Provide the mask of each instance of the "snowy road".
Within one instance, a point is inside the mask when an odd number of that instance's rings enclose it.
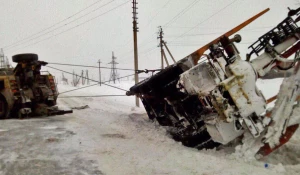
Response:
[[[300,131],[287,145],[263,161],[250,160],[246,158],[240,158],[234,153],[234,149],[210,150],[199,151],[195,149],[185,147],[171,139],[166,133],[164,129],[156,124],[149,121],[143,108],[137,109],[132,107],[134,102],[133,97],[107,97],[103,98],[65,98],[59,100],[59,106],[73,107],[87,105],[91,108],[81,110],[74,110],[73,114],[52,117],[20,120],[0,120],[0,174],[8,175],[13,174],[43,174],[47,175],[58,174],[109,174],[123,175],[140,174],[198,174],[202,175],[259,174],[263,175],[270,174],[300,174]],[[79,91],[81,95],[95,95],[95,91],[99,94],[122,94],[123,92],[103,87],[95,87]],[[67,90],[71,87],[59,86],[60,92]],[[266,162],[269,166],[264,168]],[[125,85],[126,89],[130,85]],[[65,95],[74,95],[75,93]]]

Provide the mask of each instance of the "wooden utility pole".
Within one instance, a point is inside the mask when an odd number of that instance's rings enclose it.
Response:
[[[87,85],[91,84],[89,82],[89,77],[88,70],[86,70],[86,77]]]
[[[85,80],[86,80],[84,76],[84,70],[82,70],[81,75],[82,79],[82,83],[81,81],[82,85],[85,85]]]
[[[98,62],[99,66],[99,84],[101,87],[101,67],[100,66],[101,62],[99,58]]]
[[[137,38],[137,34],[138,30],[137,23],[137,0],[133,0],[133,30],[134,47],[134,62],[135,78],[135,83],[137,84],[139,81],[138,72],[137,74],[138,66],[138,55]],[[139,99],[136,95],[136,106],[139,107]]]
[[[164,60],[163,56],[164,58],[163,51],[163,31],[161,25],[159,28],[159,34],[158,39],[160,39],[160,44],[159,44],[161,51],[161,69],[164,69],[164,63],[163,58]]]

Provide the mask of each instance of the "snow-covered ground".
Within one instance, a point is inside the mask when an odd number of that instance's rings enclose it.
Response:
[[[226,148],[219,150],[199,150],[185,147],[172,139],[167,135],[164,128],[148,120],[144,107],[134,108],[134,97],[107,97],[89,98],[62,98],[58,99],[59,106],[66,108],[88,105],[89,109],[75,110],[73,114],[51,117],[20,120],[6,120],[0,121],[0,174],[109,174],[123,175],[140,174],[193,174],[208,175],[251,174],[255,175],[276,174],[300,174],[300,138],[299,131],[294,135],[290,142],[268,157],[261,161],[254,160],[247,157],[242,157],[236,153],[234,148]],[[118,94],[122,95],[126,92],[104,86],[96,86],[60,95],[62,96],[78,96]],[[273,96],[278,92],[281,79],[258,81],[259,88],[266,94],[266,98]],[[133,82],[122,82],[116,86],[127,89],[131,86]],[[66,85],[59,85],[60,93],[74,88]]]

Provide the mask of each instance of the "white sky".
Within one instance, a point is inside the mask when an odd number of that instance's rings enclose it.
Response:
[[[111,54],[113,50],[121,68],[133,68],[132,15],[131,0],[32,0],[2,0],[0,8],[0,47],[4,48],[5,54],[10,57],[15,54],[22,53],[37,53],[42,61],[90,65],[96,66],[99,58],[102,62],[102,66],[111,66],[106,63],[111,62]],[[246,53],[248,46],[260,36],[275,26],[287,16],[287,7],[296,8],[299,1],[295,0],[138,0],[139,31],[138,35],[139,51],[139,69],[152,69],[160,67],[160,53],[158,48],[157,35],[158,26],[163,26],[166,41],[176,60],[181,59],[210,41],[268,7],[272,10],[238,33],[242,35],[242,44],[237,45],[243,57]],[[71,72],[74,68],[79,74],[80,68],[72,67],[54,66]],[[98,79],[98,70],[92,70],[90,78]],[[90,7],[80,13],[54,26],[53,25],[86,8]],[[50,27],[51,28],[27,40],[18,42]],[[131,71],[119,71],[121,76],[131,74]],[[107,81],[109,74],[109,69],[103,72]],[[174,17],[188,6],[190,7],[173,20]],[[94,19],[80,26],[76,26],[94,17]],[[114,8],[116,9],[103,15],[107,11]],[[124,6],[117,7],[117,6],[127,2]],[[7,48],[16,42],[20,43]],[[47,69],[52,72],[57,73],[57,71]],[[177,38],[185,33],[183,37]],[[108,4],[101,8],[104,4]]]

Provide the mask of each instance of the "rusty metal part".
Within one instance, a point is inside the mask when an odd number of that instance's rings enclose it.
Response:
[[[299,126],[299,124],[295,124],[297,125],[294,125],[287,127],[286,131],[281,137],[279,141],[281,143],[273,148],[272,149],[268,143],[266,143],[263,147],[262,146],[258,152],[257,152],[255,157],[258,159],[260,159],[268,155],[283,145],[288,142],[298,128]]]
[[[282,54],[281,55],[282,57],[287,58],[291,56],[293,54],[298,50],[300,50],[300,42],[298,42],[290,48]]]
[[[267,104],[271,103],[272,102],[277,99],[277,96],[279,95],[276,95],[272,97],[267,100]],[[300,96],[298,96],[297,99],[298,102],[300,100]]]

